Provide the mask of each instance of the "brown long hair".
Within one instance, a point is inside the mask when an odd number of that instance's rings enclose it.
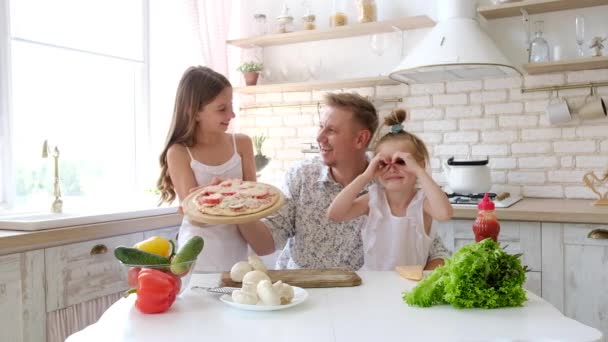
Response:
[[[172,119],[164,148],[159,158],[161,169],[160,175],[157,184],[157,188],[160,192],[160,205],[164,202],[171,203],[176,197],[173,183],[168,173],[167,154],[169,147],[175,144],[182,144],[188,147],[194,146],[196,142],[196,130],[197,126],[196,115],[201,110],[214,99],[227,87],[231,87],[230,83],[226,77],[207,67],[199,66],[194,66],[188,68],[184,73],[180,81],[177,89]]]
[[[402,125],[405,120],[407,115],[405,110],[398,108],[400,109],[394,109],[384,120],[384,125],[389,126],[392,130],[385,135],[376,143],[375,150],[377,153],[378,146],[387,141],[399,140],[402,141],[411,141],[415,149],[414,157],[417,161],[422,162],[426,165],[430,159],[427,147],[421,139],[414,134],[406,131],[403,129]]]

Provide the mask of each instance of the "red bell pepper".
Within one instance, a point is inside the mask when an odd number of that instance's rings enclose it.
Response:
[[[175,300],[176,296],[180,289],[179,285],[174,277],[161,271],[153,269],[142,269],[139,273],[138,278],[137,299],[134,305],[143,313],[161,313],[168,310]]]

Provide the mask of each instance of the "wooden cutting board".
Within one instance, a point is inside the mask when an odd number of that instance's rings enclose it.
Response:
[[[305,288],[347,287],[349,287],[361,285],[362,281],[360,277],[355,272],[336,269],[299,269],[295,270],[269,270],[268,274],[273,283],[279,280],[290,285]],[[220,286],[241,287],[241,283],[232,281],[228,272],[223,272],[221,276]]]

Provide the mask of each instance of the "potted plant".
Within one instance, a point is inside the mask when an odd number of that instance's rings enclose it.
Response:
[[[246,86],[252,86],[257,84],[257,80],[259,76],[259,74],[263,69],[263,64],[252,61],[248,62],[244,62],[236,69],[243,73],[245,80]]]
[[[268,138],[262,134],[259,136],[255,136],[254,135],[253,140],[255,151],[255,157],[254,155],[256,171],[259,172],[268,164],[270,160],[266,156],[262,154],[262,146],[265,141]]]

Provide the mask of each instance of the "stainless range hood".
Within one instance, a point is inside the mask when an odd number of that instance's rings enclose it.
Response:
[[[447,81],[476,80],[487,78],[522,75],[507,59],[500,51],[492,40],[481,28],[475,18],[476,14],[476,4],[474,0],[438,0],[439,12],[439,21],[423,40],[389,75],[391,79],[404,83],[429,83]]]

